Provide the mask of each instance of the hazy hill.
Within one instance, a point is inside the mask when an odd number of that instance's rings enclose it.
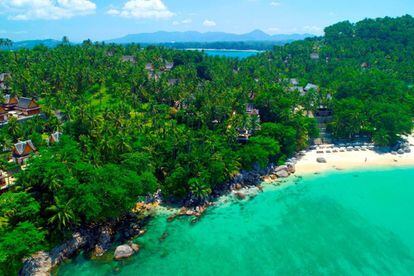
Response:
[[[315,36],[310,34],[292,34],[270,35],[260,30],[256,30],[249,33],[243,34],[234,34],[222,32],[211,32],[203,33],[194,31],[182,32],[169,32],[161,31],[153,33],[130,34],[120,38],[108,40],[105,42],[122,44],[131,43],[155,43],[188,42],[219,42],[254,41],[285,41],[300,40],[305,38]]]
[[[220,32],[212,32],[202,33],[193,31],[183,32],[168,32],[162,31],[151,33],[132,34],[119,38],[104,41],[107,43],[115,43],[119,44],[138,43],[146,45],[151,44],[161,44],[168,47],[181,48],[221,48],[244,49],[270,49],[275,45],[280,45],[294,41],[303,39],[314,36],[310,34],[290,34],[270,35],[260,30],[256,30],[246,34],[235,34]],[[61,43],[61,40],[48,39],[43,40],[30,40],[13,42],[13,44],[10,48],[0,47],[0,49],[8,49],[15,50],[23,48],[31,49],[39,45],[43,45],[47,47],[55,47]],[[232,44],[237,43],[237,45]]]

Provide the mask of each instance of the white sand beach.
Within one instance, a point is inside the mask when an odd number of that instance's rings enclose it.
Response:
[[[296,163],[296,175],[302,175],[325,172],[331,170],[363,169],[377,168],[404,167],[414,166],[414,136],[411,136],[406,138],[410,144],[411,152],[402,154],[380,153],[371,149],[344,151],[339,151],[337,147],[333,147],[326,145],[322,145],[316,150],[307,151],[305,155]],[[326,163],[318,163],[316,159],[321,157],[325,158]]]

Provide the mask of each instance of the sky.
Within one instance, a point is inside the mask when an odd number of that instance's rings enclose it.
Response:
[[[100,40],[116,38],[129,34],[160,31],[198,31],[202,32],[217,31],[236,33],[245,33],[259,29],[271,34],[309,33],[320,35],[325,27],[337,22],[347,20],[354,22],[367,18],[372,18],[388,16],[395,17],[407,14],[414,15],[414,0],[0,0],[0,37],[6,37],[15,41],[31,39],[60,39],[66,35],[72,41],[81,41],[85,39]]]

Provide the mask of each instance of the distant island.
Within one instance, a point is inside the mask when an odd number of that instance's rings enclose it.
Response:
[[[107,40],[104,42],[122,44],[135,43],[149,43],[153,44],[172,43],[202,43],[225,42],[236,42],[247,41],[251,42],[253,41],[264,42],[262,41],[273,42],[290,41],[301,40],[309,37],[313,37],[316,35],[308,34],[284,34],[270,35],[260,30],[256,30],[249,33],[243,34],[236,34],[221,32],[209,32],[203,33],[194,31],[182,32],[167,32],[163,31],[151,33],[132,34],[116,39]]]
[[[127,35],[123,37],[102,41],[108,44],[139,44],[143,46],[155,45],[178,49],[196,48],[199,49],[222,49],[245,50],[269,50],[276,46],[280,46],[295,41],[316,36],[311,34],[284,34],[270,35],[260,30],[256,30],[246,34],[236,34],[220,32],[210,32],[204,33],[192,31],[186,32],[161,32],[134,34]],[[58,46],[62,41],[48,38],[44,40],[35,40],[15,41],[9,46],[0,46],[0,49],[7,50],[15,50],[24,48],[31,49],[37,46],[42,45],[51,48]],[[71,42],[77,44],[82,42]]]

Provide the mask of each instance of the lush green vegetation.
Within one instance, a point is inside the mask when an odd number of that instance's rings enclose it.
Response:
[[[372,138],[379,145],[391,145],[396,142],[400,134],[406,134],[411,133],[414,108],[414,92],[412,84],[414,83],[414,18],[408,15],[400,18],[367,19],[355,24],[348,22],[342,22],[326,28],[324,37],[309,39],[304,41],[294,42],[284,47],[278,47],[261,57],[261,63],[271,60],[272,70],[279,70],[294,78],[299,78],[302,83],[312,82],[322,87],[320,98],[314,106],[326,99],[326,95],[331,94],[334,98],[326,104],[333,109],[335,115],[329,128],[337,138],[352,138],[356,136],[366,135]],[[311,53],[316,53],[320,56],[317,60],[309,58]]]
[[[336,137],[347,138],[363,134],[369,135],[379,144],[393,144],[399,135],[411,132],[414,103],[412,84],[414,73],[413,54],[414,18],[408,16],[396,19],[366,20],[356,24],[340,23],[326,29],[327,36],[293,43],[242,61],[206,56],[198,52],[188,52],[156,47],[140,48],[136,45],[123,46],[96,44],[86,41],[81,45],[70,45],[66,39],[56,48],[36,47],[32,50],[0,51],[0,72],[11,72],[13,77],[8,82],[15,94],[40,97],[47,119],[38,118],[21,125],[13,120],[0,130],[0,143],[8,148],[18,139],[31,139],[39,149],[38,155],[34,156],[25,170],[17,174],[17,182],[12,190],[0,196],[0,271],[7,274],[15,272],[22,258],[41,248],[47,248],[62,240],[78,226],[101,223],[110,219],[120,218],[130,210],[138,200],[160,189],[165,197],[177,200],[202,200],[208,197],[214,189],[241,170],[265,166],[270,162],[282,163],[295,152],[306,147],[310,139],[318,134],[314,119],[307,116],[307,111],[314,111],[320,104],[333,108],[334,116],[330,128]],[[301,84],[312,82],[321,86],[321,91],[312,91],[304,96],[289,90],[285,78],[298,78]],[[62,128],[64,136],[60,143],[48,147],[42,135]],[[246,144],[237,143],[239,129],[250,130],[253,135]],[[246,106],[250,103],[260,110],[261,120],[246,113]],[[149,78],[144,66],[152,62],[160,79]],[[173,70],[163,70],[165,62],[174,62]],[[136,62],[122,62],[124,55],[133,56]],[[61,123],[53,112],[57,110],[64,114]],[[319,59],[310,59],[310,53],[319,53]],[[1,165],[4,170],[9,165],[3,160]]]
[[[280,84],[273,82],[273,75],[265,82],[256,82],[251,75],[251,69],[240,61],[209,57],[197,52],[187,52],[151,47],[142,50],[136,46],[121,46],[94,44],[87,41],[81,45],[73,46],[65,43],[55,48],[36,47],[32,50],[0,53],[1,71],[13,72],[13,76],[9,83],[15,93],[25,96],[35,96],[41,98],[47,119],[32,120],[25,124],[19,124],[13,120],[0,131],[1,142],[10,146],[19,139],[31,139],[39,149],[39,154],[32,158],[28,167],[18,175],[16,186],[9,192],[1,196],[0,208],[3,220],[0,247],[4,255],[0,260],[1,268],[9,273],[19,265],[12,262],[39,248],[28,243],[26,249],[18,252],[8,250],[6,239],[22,222],[38,234],[40,244],[47,247],[61,240],[77,226],[103,222],[109,219],[119,218],[130,210],[139,199],[160,189],[165,196],[177,200],[203,200],[219,185],[223,183],[243,168],[250,169],[255,163],[263,167],[270,161],[281,162],[294,152],[306,147],[311,134],[315,133],[313,121],[292,109],[298,102],[296,95],[286,92]],[[267,126],[244,146],[237,142],[238,128],[256,130],[261,122],[245,113],[247,104],[257,100]],[[144,64],[151,62],[157,70],[161,70],[167,60],[175,63],[173,70],[162,73],[158,81],[149,78]],[[42,133],[49,133],[60,128],[65,135],[61,142],[49,147],[42,140]],[[15,194],[29,198],[33,205],[24,216],[14,212],[23,201],[9,202]],[[60,110],[64,115],[64,123],[60,124],[52,110]],[[124,55],[133,55],[137,63],[121,61]],[[170,79],[177,79],[177,84],[168,84]],[[254,101],[249,98],[253,90],[256,97]],[[276,105],[268,105],[269,100]]]

